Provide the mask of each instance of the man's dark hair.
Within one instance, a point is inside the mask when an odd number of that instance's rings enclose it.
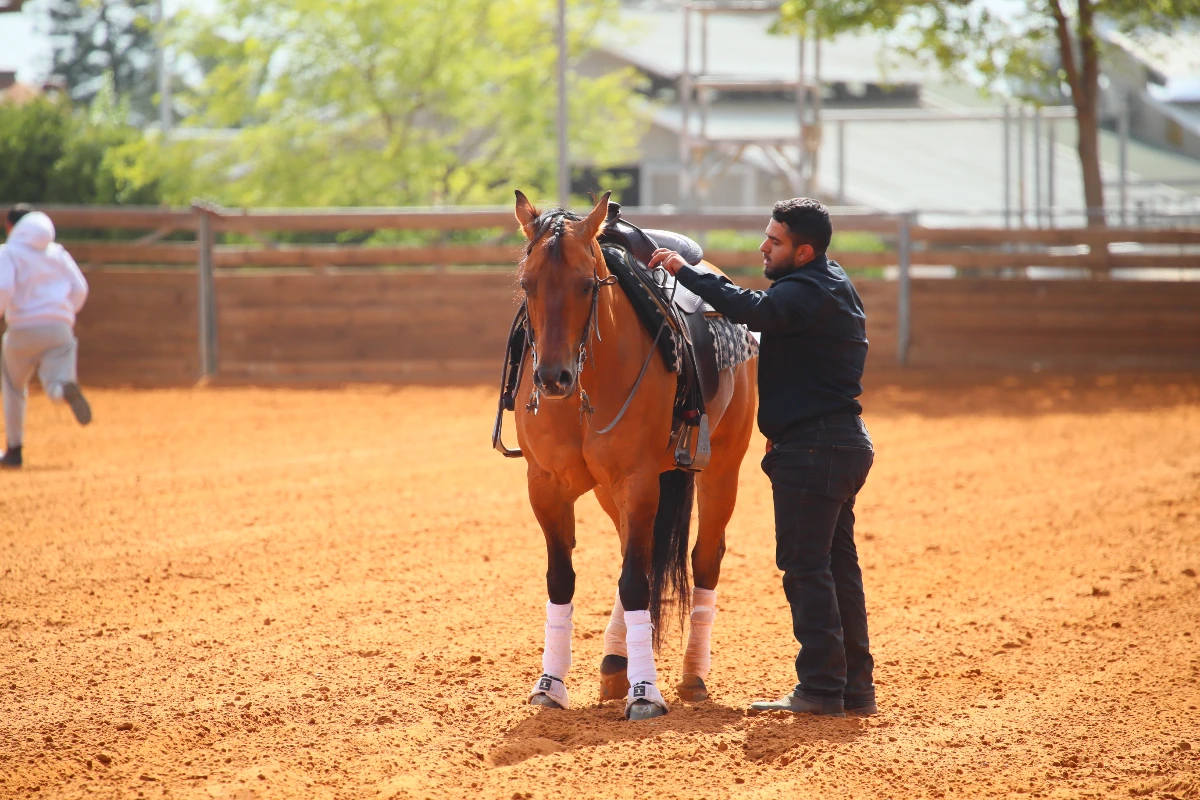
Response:
[[[801,244],[809,244],[817,255],[826,254],[832,235],[832,225],[827,208],[819,202],[810,198],[794,198],[789,200],[779,201],[773,207],[772,217],[788,228],[797,246]]]
[[[22,217],[35,210],[30,204],[24,203],[20,203],[13,206],[7,213],[7,220],[10,225],[15,225]]]

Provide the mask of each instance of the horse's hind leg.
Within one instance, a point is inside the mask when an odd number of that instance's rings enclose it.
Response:
[[[531,463],[529,473],[529,494],[532,508],[544,532],[548,556],[547,585],[549,600],[546,609],[545,642],[542,672],[530,694],[530,704],[556,708],[568,708],[568,695],[564,681],[571,664],[572,602],[575,586],[572,554],[575,544],[574,500],[581,494],[553,474],[537,470]]]
[[[736,504],[740,467],[748,446],[753,425],[754,397],[753,387],[746,384],[754,379],[748,365],[739,375],[738,391],[722,419],[713,442],[713,457],[711,463],[697,478],[699,516],[697,538],[691,554],[693,581],[692,605],[687,646],[683,662],[682,679],[677,689],[681,699],[692,702],[704,701],[708,696],[706,683],[711,661],[710,639],[717,608],[717,588],[725,545],[725,532]]]
[[[601,679],[600,694],[601,701],[612,700],[625,700],[630,687],[627,674],[628,658],[624,612],[618,589],[615,599],[614,607],[604,634],[603,656],[600,666]],[[620,511],[610,492],[602,486],[596,486],[594,493],[600,505],[612,520],[619,533],[621,532]],[[624,553],[624,542],[622,538],[622,553]]]

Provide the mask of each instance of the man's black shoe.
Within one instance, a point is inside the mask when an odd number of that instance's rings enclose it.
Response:
[[[820,702],[797,696],[794,692],[784,697],[773,701],[756,701],[750,704],[750,714],[772,711],[784,711],[798,714],[803,713],[823,716],[846,717],[839,699]]]
[[[0,460],[0,468],[7,469],[17,469],[21,468],[23,463],[21,446],[9,446]]]
[[[80,425],[88,425],[92,419],[92,411],[78,384],[73,382],[63,384],[63,399],[67,402]]]

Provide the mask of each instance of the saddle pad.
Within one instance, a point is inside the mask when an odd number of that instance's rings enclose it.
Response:
[[[758,355],[759,349],[758,343],[745,326],[733,323],[728,318],[717,315],[710,315],[705,317],[714,345],[718,371],[730,369]]]
[[[651,295],[650,280],[648,273],[635,263],[629,252],[623,247],[605,244],[601,247],[608,270],[617,277],[619,286],[631,302],[644,328],[652,337],[657,335],[665,318]],[[659,339],[659,349],[665,366],[669,372],[678,373],[682,370],[682,356],[679,339],[671,334],[669,328]]]

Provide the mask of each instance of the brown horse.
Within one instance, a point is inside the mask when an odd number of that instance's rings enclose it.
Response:
[[[590,489],[619,531],[623,560],[615,608],[605,636],[601,699],[626,698],[626,717],[639,720],[666,714],[667,705],[655,683],[654,646],[664,603],[674,594],[684,610],[691,600],[691,623],[679,694],[685,701],[706,699],[709,645],[726,528],[735,506],[739,470],[755,421],[757,360],[753,358],[722,372],[716,398],[706,405],[711,427],[712,461],[696,478],[699,491],[698,536],[690,558],[696,588],[688,597],[687,552],[694,474],[675,469],[669,441],[677,379],[653,353],[655,343],[640,322],[633,305],[610,276],[598,240],[606,220],[609,194],[605,194],[584,219],[556,209],[540,213],[519,190],[514,211],[527,239],[527,252],[518,270],[528,309],[532,367],[523,374],[517,395],[516,432],[526,463],[531,506],[544,532],[548,555],[546,644],[542,675],[530,695],[531,704],[566,708],[568,701],[564,680],[570,664],[571,611],[574,591],[575,501]]]

